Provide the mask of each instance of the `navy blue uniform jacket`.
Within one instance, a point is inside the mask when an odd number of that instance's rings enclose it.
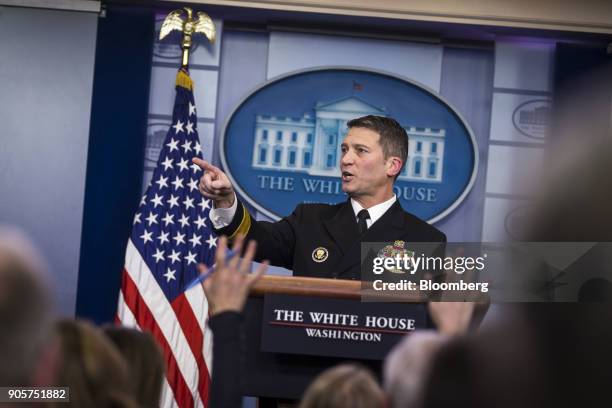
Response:
[[[398,240],[409,242],[446,242],[446,237],[441,231],[403,210],[398,201],[362,235],[359,234],[356,219],[350,201],[334,205],[322,204],[299,204],[292,214],[276,222],[254,221],[243,204],[239,202],[235,216],[229,225],[216,231],[219,235],[226,235],[231,239],[239,233],[246,234],[247,239],[254,239],[259,244],[255,258],[258,262],[267,258],[272,265],[284,267],[293,270],[294,276],[348,279],[360,279],[361,242],[392,242]],[[313,252],[320,247],[325,248],[329,254],[324,262],[316,262],[313,258]]]

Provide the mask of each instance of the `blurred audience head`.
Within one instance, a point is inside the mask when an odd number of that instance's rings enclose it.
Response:
[[[543,377],[542,368],[536,352],[534,334],[530,327],[520,318],[520,314],[509,314],[504,316],[503,323],[491,328],[485,329],[473,335],[454,338],[436,352],[432,359],[431,368],[423,389],[422,407],[434,408],[453,407],[533,407],[530,402],[535,390],[541,389]]]
[[[390,407],[396,408],[403,407],[408,408],[421,407],[422,393],[425,381],[429,374],[434,354],[448,341],[448,337],[433,331],[417,331],[402,340],[398,345],[394,347],[384,361],[383,372],[383,386],[390,403]]]
[[[158,345],[150,334],[134,329],[117,326],[108,326],[104,328],[104,332],[120,352],[127,363],[129,367],[129,378],[133,385],[137,401],[140,406],[149,407],[159,406],[165,369],[162,353]]]
[[[472,336],[456,338],[440,349],[434,356],[431,369],[424,389],[423,408],[463,407],[478,408],[492,407],[501,408],[553,408],[608,405],[610,399],[608,388],[612,380],[612,352],[609,346],[612,342],[612,310],[602,304],[551,303],[523,304],[507,313],[502,321]]]
[[[60,344],[62,362],[58,371],[57,385],[70,387],[70,398],[72,406],[85,407],[135,407],[133,396],[133,382],[130,377],[127,363],[112,343],[104,334],[89,323],[78,321],[63,320],[56,323],[56,331]]]
[[[52,314],[50,298],[47,288],[46,271],[39,256],[27,239],[17,231],[0,227],[0,381],[0,386],[48,385],[44,384],[52,380],[54,359],[52,343],[48,340],[50,336]]]
[[[612,258],[609,244],[612,240],[612,184],[609,179],[612,172],[612,139],[610,129],[610,88],[601,85],[610,82],[609,70],[605,82],[593,81],[583,87],[590,92],[580,94],[586,97],[577,99],[571,96],[555,103],[564,113],[556,117],[556,128],[547,141],[544,175],[531,216],[524,217],[523,240],[530,241],[567,243],[557,246],[558,252],[542,259],[562,258],[567,264],[558,270],[542,262],[533,262],[534,271],[540,269],[547,273],[542,280],[527,268],[527,275],[549,294],[550,303],[525,303],[507,306],[515,309],[501,315],[495,324],[474,335],[452,340],[435,354],[424,393],[423,408],[462,407],[478,408],[491,407],[553,408],[588,406],[606,406],[610,403],[609,386],[612,382],[612,309],[609,303],[612,291]],[[605,115],[595,124],[589,112],[597,87],[605,93]],[[571,295],[574,289],[576,302],[553,302],[557,293]],[[604,245],[590,245],[599,241]]]
[[[384,394],[370,371],[363,367],[355,364],[342,364],[325,371],[315,378],[306,391],[299,406],[301,408],[383,408],[386,402]]]

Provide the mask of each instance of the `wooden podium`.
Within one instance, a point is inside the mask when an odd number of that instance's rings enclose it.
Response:
[[[264,276],[252,289],[245,310],[245,335],[243,349],[244,356],[243,387],[243,395],[259,397],[298,400],[308,385],[321,371],[345,361],[358,361],[369,368],[380,377],[382,362],[382,358],[358,358],[334,357],[331,353],[337,342],[331,346],[321,339],[317,344],[321,345],[321,356],[312,350],[302,355],[297,344],[291,344],[299,350],[291,353],[262,350],[262,336],[266,337],[265,331],[269,325],[269,319],[264,318],[264,304],[271,298],[280,296],[284,302],[301,302],[321,304],[321,309],[339,306],[344,310],[375,308],[379,310],[393,306],[409,307],[398,303],[362,302],[362,295],[368,286],[359,281],[296,277]],[[429,327],[433,327],[425,311],[426,306],[421,298],[407,299],[403,298],[404,302],[417,304],[423,309],[421,323]],[[393,341],[377,345],[391,348],[402,336],[394,333]],[[347,340],[341,347],[360,347],[366,344]],[[302,333],[304,329],[293,329]],[[304,340],[312,342],[311,338]],[[327,306],[330,301],[332,306]]]

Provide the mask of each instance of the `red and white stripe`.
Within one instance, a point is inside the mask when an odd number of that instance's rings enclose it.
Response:
[[[166,383],[162,398],[162,407],[206,407],[208,402],[210,383],[210,367],[212,367],[212,335],[206,324],[208,316],[208,306],[202,288],[198,286],[179,296],[170,304],[134,244],[129,239],[126,252],[126,259],[118,308],[117,319],[121,324],[150,332],[161,346],[166,364]]]

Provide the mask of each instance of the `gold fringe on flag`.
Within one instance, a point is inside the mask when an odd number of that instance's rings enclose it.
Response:
[[[191,91],[192,89],[193,91],[193,82],[187,73],[187,72],[182,69],[178,71],[178,72],[176,80],[176,86],[179,86]]]

